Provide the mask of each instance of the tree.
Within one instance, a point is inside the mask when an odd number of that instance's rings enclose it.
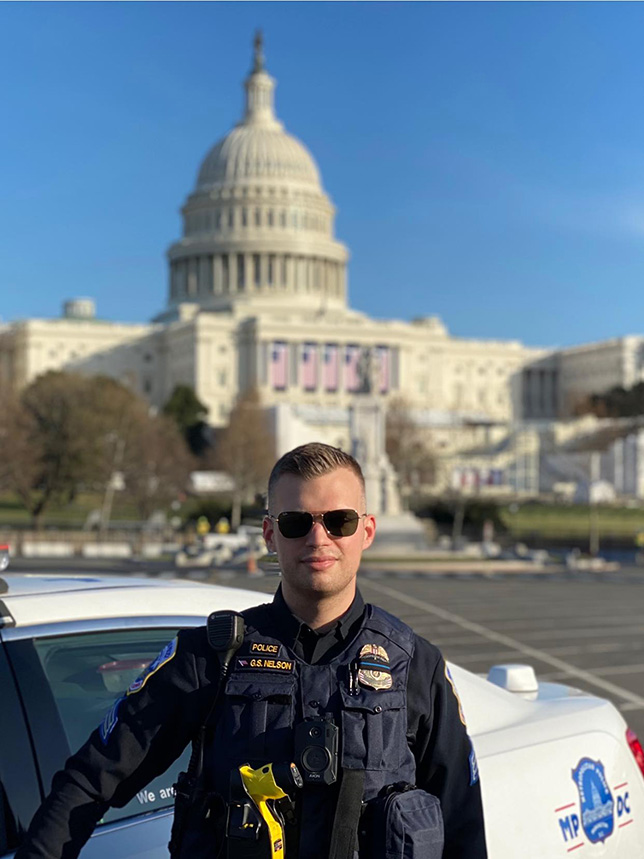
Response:
[[[45,509],[54,501],[68,502],[73,499],[81,482],[88,478],[94,466],[96,439],[88,430],[87,420],[89,416],[87,378],[70,374],[51,372],[38,378],[23,391],[22,395],[11,403],[7,417],[3,450],[6,483],[16,492],[37,526]]]
[[[631,417],[644,415],[644,382],[639,382],[629,389],[618,386],[600,394],[591,394],[575,405],[574,411],[575,415],[592,414],[600,418],[611,417],[609,418]]]
[[[166,506],[186,487],[190,472],[194,467],[194,462],[174,422],[166,416],[152,415],[144,408],[139,408],[132,416],[128,435],[123,444],[120,468],[124,479],[127,495],[136,504],[140,517],[146,520],[154,510]]]
[[[208,427],[206,420],[208,413],[208,408],[199,400],[192,387],[185,385],[177,385],[162,410],[163,414],[172,419],[176,424],[192,453],[198,456],[202,455],[208,447],[208,441],[206,435]]]
[[[262,408],[260,395],[256,389],[252,389],[241,397],[231,411],[227,428],[221,433],[217,441],[214,459],[216,467],[227,473],[232,479],[234,485],[231,521],[233,528],[237,528],[241,520],[241,506],[244,501],[264,490],[275,458],[275,439],[269,425],[267,416]]]
[[[386,417],[386,452],[398,476],[402,496],[407,498],[421,485],[432,483],[435,479],[436,461],[423,429],[414,421],[409,404],[403,397],[391,399]]]
[[[0,439],[2,443],[2,460],[0,476],[3,486],[16,492],[38,528],[44,511],[54,502],[71,502],[81,487],[104,492],[116,471],[123,472],[128,489],[144,517],[152,507],[163,503],[185,484],[192,461],[178,432],[168,419],[151,417],[147,403],[117,381],[106,377],[90,377],[60,372],[50,372],[36,379],[18,396],[8,395],[0,422]]]

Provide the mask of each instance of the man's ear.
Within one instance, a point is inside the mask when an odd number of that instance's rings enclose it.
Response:
[[[364,520],[363,551],[367,549],[372,544],[375,537],[376,529],[376,521],[374,515],[367,515]]]
[[[267,516],[265,516],[263,522],[263,537],[268,551],[275,554],[276,550],[274,539],[274,521]]]

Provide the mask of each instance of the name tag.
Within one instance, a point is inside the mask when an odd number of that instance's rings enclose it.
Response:
[[[236,670],[240,671],[251,670],[256,670],[289,673],[294,672],[294,664],[292,660],[278,659],[270,657],[246,657],[248,658],[239,657],[236,661]]]

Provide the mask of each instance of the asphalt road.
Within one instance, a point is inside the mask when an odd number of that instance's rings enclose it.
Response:
[[[396,614],[441,648],[446,658],[474,672],[483,674],[496,662],[519,662],[532,664],[540,679],[566,683],[612,700],[632,727],[644,741],[644,569],[634,568],[611,574],[584,574],[489,576],[461,574],[440,576],[423,572],[364,569],[360,572],[359,583],[365,599],[377,603]],[[149,575],[174,576],[176,571],[164,563],[102,562],[31,562],[17,560],[11,564],[14,571],[33,569],[61,572],[94,570],[145,573]],[[272,594],[280,580],[277,576],[250,577],[241,571],[221,571],[212,574],[201,571],[185,572],[189,576]]]

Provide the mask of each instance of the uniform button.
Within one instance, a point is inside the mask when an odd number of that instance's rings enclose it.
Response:
[[[309,702],[309,706],[313,707],[311,708],[315,708],[319,707],[319,703],[317,700],[313,700]]]
[[[262,694],[260,692],[256,692],[252,695],[255,700],[259,700],[262,698]]]
[[[378,713],[382,712],[382,707],[379,705],[377,705],[374,709],[376,713]]]

